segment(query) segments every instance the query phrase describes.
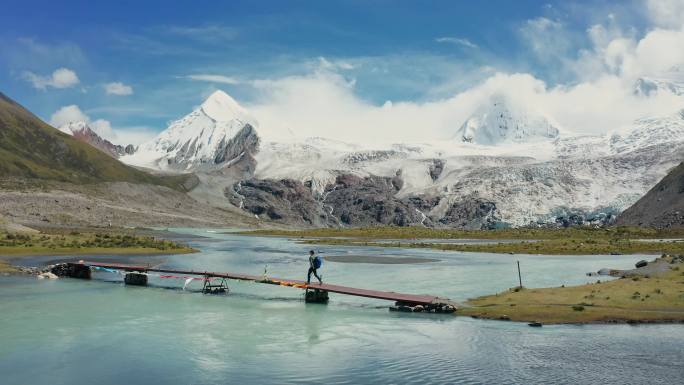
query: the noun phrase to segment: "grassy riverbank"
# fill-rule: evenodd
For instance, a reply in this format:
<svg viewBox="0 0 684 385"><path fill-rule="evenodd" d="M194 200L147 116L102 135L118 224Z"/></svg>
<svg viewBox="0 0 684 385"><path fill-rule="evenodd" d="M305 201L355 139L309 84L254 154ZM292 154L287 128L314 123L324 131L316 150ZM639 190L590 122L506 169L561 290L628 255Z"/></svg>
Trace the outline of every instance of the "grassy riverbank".
<svg viewBox="0 0 684 385"><path fill-rule="evenodd" d="M672 239L684 237L684 230L661 230L623 227L609 228L597 228L582 227L562 229L523 228L519 229L506 229L486 231L446 230L406 227L378 227L359 229L320 229L296 231L274 230L248 231L244 234L266 236L284 236L301 239L302 243L326 245L375 246L385 247L424 248L452 251L530 254L579 255L604 254L684 254L684 242L664 242L659 239ZM521 242L494 242L487 244L477 244L439 243L433 240L459 240L458 239L501 240L517 240ZM433 242L420 242L428 238Z"/></svg>
<svg viewBox="0 0 684 385"><path fill-rule="evenodd" d="M22 234L0 232L0 273L6 273L15 271L7 260L24 256L47 255L94 255L98 254L129 255L141 254L145 255L166 254L177 254L192 253L197 251L191 247L171 241L148 236L140 236L113 232L99 233L57 230L52 233Z"/></svg>
<svg viewBox="0 0 684 385"><path fill-rule="evenodd" d="M445 251L480 252L497 253L526 254L569 255L595 255L618 254L679 254L684 253L684 242L637 241L626 239L619 239L615 240L586 238L584 239L561 239L484 244L455 244L412 242L373 242L353 240L329 239L319 239L303 240L302 243L308 244L391 247L412 248L426 248Z"/></svg>
<svg viewBox="0 0 684 385"><path fill-rule="evenodd" d="M382 227L354 228L326 228L299 230L287 230L273 229L248 231L241 233L247 235L316 238L351 238L375 240L389 240L444 239L507 239L528 240L551 239L613 238L634 239L684 238L684 229L650 229L634 227L612 227L604 228L582 227L560 228L515 228L491 230L469 230L437 229L422 227L408 227L384 226Z"/></svg>
<svg viewBox="0 0 684 385"><path fill-rule="evenodd" d="M651 322L684 322L684 263L679 259L673 265L671 256L659 259L656 263L663 264L664 272L649 274L631 274L627 277L612 281L569 287L543 288L538 289L514 288L502 293L469 300L464 307L458 310L458 314L489 319L503 319L517 321L551 323Z"/></svg>

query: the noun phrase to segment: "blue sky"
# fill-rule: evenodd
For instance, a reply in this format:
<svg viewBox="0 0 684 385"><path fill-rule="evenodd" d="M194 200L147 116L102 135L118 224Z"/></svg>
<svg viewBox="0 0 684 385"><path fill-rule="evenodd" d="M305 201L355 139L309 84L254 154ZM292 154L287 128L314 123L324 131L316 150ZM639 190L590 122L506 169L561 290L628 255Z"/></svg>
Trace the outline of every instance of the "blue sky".
<svg viewBox="0 0 684 385"><path fill-rule="evenodd" d="M151 132L163 129L169 121L187 113L214 89L222 88L243 104L260 104L266 96L263 84L291 77L305 77L324 70L350 86L354 99L380 107L385 101L425 103L448 98L482 83L497 72L530 74L548 87L571 86L584 80L574 65L583 52L593 50L596 44L586 30L598 24L637 41L655 25L647 15L645 3L637 1L549 1L248 1L128 1L122 2L5 0L0 18L0 90L47 120L62 106L75 105L92 120L105 120L118 129ZM56 75L57 69L69 70Z"/></svg>

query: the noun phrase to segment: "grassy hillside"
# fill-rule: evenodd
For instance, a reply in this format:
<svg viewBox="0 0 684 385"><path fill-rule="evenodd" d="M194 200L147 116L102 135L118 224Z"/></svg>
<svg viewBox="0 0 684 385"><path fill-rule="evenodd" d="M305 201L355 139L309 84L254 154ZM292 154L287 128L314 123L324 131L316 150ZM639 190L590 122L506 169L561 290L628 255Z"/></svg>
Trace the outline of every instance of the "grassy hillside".
<svg viewBox="0 0 684 385"><path fill-rule="evenodd" d="M127 166L87 144L78 141L43 122L30 112L0 92L0 178L12 177L51 180L73 183L115 182L120 181L162 185L180 190L184 189L183 184L189 176L158 177Z"/></svg>

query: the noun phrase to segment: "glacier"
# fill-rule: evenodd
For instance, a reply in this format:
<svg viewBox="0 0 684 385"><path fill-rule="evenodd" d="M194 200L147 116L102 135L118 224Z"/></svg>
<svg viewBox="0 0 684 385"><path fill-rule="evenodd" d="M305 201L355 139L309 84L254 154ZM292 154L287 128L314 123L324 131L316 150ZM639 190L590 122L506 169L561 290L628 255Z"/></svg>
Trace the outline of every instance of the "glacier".
<svg viewBox="0 0 684 385"><path fill-rule="evenodd" d="M216 91L198 108L170 125L154 139L142 145L134 154L120 157L124 163L169 172L192 172L198 175L201 184L190 194L214 204L248 211L258 217L281 222L313 226L354 226L380 224L440 226L469 228L584 223L608 223L640 197L684 157L684 110L667 116L645 117L603 135L577 135L557 124L552 117L514 100L494 94L463 122L456 122L457 129L451 139L406 143L366 144L362 141L350 143L329 138L292 136L287 140L278 139L259 127L257 120L225 92Z"/></svg>

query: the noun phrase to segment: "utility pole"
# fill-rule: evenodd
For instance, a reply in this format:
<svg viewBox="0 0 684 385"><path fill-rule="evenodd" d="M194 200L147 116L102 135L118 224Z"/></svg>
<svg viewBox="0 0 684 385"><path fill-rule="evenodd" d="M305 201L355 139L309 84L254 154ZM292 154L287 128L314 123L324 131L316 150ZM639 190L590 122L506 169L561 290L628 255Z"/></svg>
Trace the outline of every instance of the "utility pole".
<svg viewBox="0 0 684 385"><path fill-rule="evenodd" d="M521 276L520 267L520 263L518 259L517 264L517 265L519 280L519 287L521 288L523 287L522 285Z"/></svg>

